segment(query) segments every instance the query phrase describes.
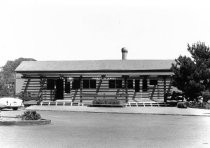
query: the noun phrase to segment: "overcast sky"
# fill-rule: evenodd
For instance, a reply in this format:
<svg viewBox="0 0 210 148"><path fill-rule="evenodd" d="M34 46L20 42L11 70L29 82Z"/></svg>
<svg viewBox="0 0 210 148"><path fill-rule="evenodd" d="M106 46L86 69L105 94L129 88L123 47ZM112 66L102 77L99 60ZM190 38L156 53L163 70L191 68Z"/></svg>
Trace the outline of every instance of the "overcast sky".
<svg viewBox="0 0 210 148"><path fill-rule="evenodd" d="M7 60L13 60L20 57L29 58L33 58L37 60L91 60L114 59L121 59L121 48L125 46L128 50L128 59L174 59L181 55L189 55L187 51L187 43L191 44L200 41L210 45L210 2L203 0L33 0L0 0L0 66L3 66Z"/></svg>

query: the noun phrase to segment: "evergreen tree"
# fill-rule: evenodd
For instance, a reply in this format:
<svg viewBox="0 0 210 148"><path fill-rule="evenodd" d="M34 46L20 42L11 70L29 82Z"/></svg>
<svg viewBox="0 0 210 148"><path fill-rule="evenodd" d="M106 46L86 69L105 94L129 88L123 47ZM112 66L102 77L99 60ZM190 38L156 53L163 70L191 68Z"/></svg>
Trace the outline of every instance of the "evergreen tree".
<svg viewBox="0 0 210 148"><path fill-rule="evenodd" d="M173 79L173 83L172 84L185 93L186 97L192 100L196 98L197 98L197 96L201 95L201 92L209 89L210 83L210 51L209 47L208 47L204 44L206 43L198 42L190 46L188 43L188 47L187 49L193 57L180 56L176 59L174 65L173 63L171 68L174 73Z"/></svg>

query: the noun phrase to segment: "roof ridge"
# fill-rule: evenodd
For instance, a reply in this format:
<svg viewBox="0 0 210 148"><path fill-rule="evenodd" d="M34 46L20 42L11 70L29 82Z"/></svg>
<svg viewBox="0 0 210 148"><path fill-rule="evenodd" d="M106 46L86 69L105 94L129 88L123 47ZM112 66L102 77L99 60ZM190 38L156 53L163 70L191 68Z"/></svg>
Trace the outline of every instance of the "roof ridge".
<svg viewBox="0 0 210 148"><path fill-rule="evenodd" d="M26 62L76 62L91 61L120 61L124 62L129 61L176 61L173 59L135 59L121 60L113 60L115 59L111 60L109 59L107 60L51 60L43 61L45 60L31 61L23 61Z"/></svg>

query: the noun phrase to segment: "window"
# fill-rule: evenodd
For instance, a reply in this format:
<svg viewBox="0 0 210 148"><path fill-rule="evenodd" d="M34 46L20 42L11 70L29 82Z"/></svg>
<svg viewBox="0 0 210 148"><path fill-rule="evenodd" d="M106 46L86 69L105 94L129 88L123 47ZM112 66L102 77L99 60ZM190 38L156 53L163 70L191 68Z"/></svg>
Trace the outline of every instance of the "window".
<svg viewBox="0 0 210 148"><path fill-rule="evenodd" d="M96 80L90 80L90 88L96 88Z"/></svg>
<svg viewBox="0 0 210 148"><path fill-rule="evenodd" d="M72 89L79 89L80 87L80 80L78 79L74 79L72 83Z"/></svg>
<svg viewBox="0 0 210 148"><path fill-rule="evenodd" d="M54 79L47 79L47 90L54 90L55 84L55 83Z"/></svg>
<svg viewBox="0 0 210 148"><path fill-rule="evenodd" d="M109 88L122 88L122 80L109 80Z"/></svg>
<svg viewBox="0 0 210 148"><path fill-rule="evenodd" d="M122 80L116 80L116 88L122 88Z"/></svg>
<svg viewBox="0 0 210 148"><path fill-rule="evenodd" d="M133 80L127 80L127 88L129 89L133 89Z"/></svg>
<svg viewBox="0 0 210 148"><path fill-rule="evenodd" d="M96 80L83 80L83 88L88 89L92 88L91 89L97 88L96 87Z"/></svg>
<svg viewBox="0 0 210 148"><path fill-rule="evenodd" d="M83 80L83 87L84 89L88 89L89 87L89 80Z"/></svg>
<svg viewBox="0 0 210 148"><path fill-rule="evenodd" d="M150 80L150 85L157 85L158 81L156 80Z"/></svg>
<svg viewBox="0 0 210 148"><path fill-rule="evenodd" d="M65 81L65 93L70 93L70 82Z"/></svg>
<svg viewBox="0 0 210 148"><path fill-rule="evenodd" d="M143 87L142 88L143 92L146 92L148 89L147 83L147 79L145 77L143 80Z"/></svg>
<svg viewBox="0 0 210 148"><path fill-rule="evenodd" d="M116 87L115 84L115 80L109 80L109 88L115 88Z"/></svg>

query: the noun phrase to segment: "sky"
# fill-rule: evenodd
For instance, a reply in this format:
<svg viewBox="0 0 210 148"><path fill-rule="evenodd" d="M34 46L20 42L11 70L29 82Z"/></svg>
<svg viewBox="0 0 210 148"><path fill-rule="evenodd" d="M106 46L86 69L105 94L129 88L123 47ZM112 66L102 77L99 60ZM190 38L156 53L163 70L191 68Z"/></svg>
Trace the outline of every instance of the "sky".
<svg viewBox="0 0 210 148"><path fill-rule="evenodd" d="M8 60L14 60L21 57L28 58L33 58L40 61L71 60L88 60L121 59L121 48L125 46L128 51L127 59L174 59L181 55L185 55L190 56L187 50L187 44L191 45L198 42L205 42L208 47L210 44L210 0L17 0L0 0L0 67L5 65Z"/></svg>

